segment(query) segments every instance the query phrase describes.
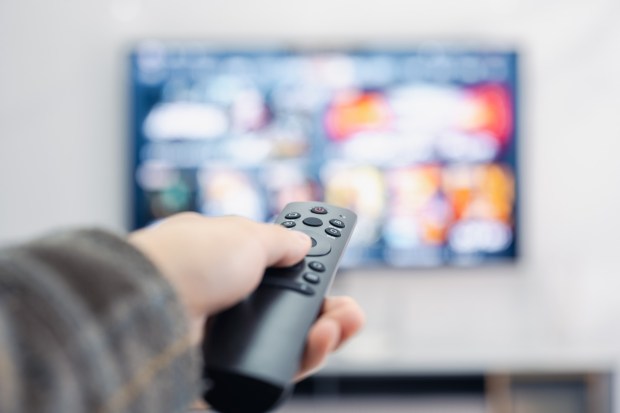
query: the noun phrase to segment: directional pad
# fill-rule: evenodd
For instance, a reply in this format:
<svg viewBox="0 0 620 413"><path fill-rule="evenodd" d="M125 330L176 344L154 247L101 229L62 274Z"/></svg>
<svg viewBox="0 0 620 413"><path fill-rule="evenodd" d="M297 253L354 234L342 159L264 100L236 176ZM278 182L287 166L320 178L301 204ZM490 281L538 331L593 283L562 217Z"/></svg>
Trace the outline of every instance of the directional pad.
<svg viewBox="0 0 620 413"><path fill-rule="evenodd" d="M326 255L330 253L332 248L331 244L327 238L321 235L316 234L311 231L299 231L305 233L311 237L312 247L306 256L313 257L322 256Z"/></svg>

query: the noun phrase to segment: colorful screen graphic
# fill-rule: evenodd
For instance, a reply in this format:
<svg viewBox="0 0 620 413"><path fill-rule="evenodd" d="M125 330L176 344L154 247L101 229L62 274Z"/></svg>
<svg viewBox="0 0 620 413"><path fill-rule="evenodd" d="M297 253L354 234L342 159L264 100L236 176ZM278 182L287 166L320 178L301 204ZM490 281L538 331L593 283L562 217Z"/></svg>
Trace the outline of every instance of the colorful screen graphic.
<svg viewBox="0 0 620 413"><path fill-rule="evenodd" d="M360 219L343 264L351 267L374 266L417 267L476 264L516 257L517 222L516 103L517 81L517 55L513 51L434 49L342 51L219 50L195 44L144 43L132 53L133 125L133 224L137 229L177 212L191 210L210 215L236 214L267 222L289 201L321 200L356 210Z"/></svg>

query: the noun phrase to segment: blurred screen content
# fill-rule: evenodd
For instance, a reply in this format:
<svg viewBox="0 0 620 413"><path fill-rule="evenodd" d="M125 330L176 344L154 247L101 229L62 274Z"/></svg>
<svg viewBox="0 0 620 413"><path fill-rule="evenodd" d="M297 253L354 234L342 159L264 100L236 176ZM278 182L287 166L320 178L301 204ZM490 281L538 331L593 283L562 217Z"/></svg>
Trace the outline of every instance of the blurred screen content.
<svg viewBox="0 0 620 413"><path fill-rule="evenodd" d="M322 200L357 211L359 222L343 264L350 267L372 266L423 267L446 265L472 265L501 260L512 260L516 255L517 224L516 99L517 91L516 54L511 51L486 51L445 49L344 51L337 52L257 50L249 51L215 50L192 44L148 43L139 46L132 55L134 175L134 228L138 228L180 211L193 210L209 215L235 214L268 222L290 201Z"/></svg>

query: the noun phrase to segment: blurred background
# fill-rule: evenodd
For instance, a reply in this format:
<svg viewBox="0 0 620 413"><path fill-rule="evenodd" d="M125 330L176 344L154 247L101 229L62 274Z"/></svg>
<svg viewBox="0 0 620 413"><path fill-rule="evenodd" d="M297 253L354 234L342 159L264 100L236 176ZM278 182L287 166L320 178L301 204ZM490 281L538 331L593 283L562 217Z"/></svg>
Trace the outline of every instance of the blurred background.
<svg viewBox="0 0 620 413"><path fill-rule="evenodd" d="M317 1L303 3L269 0L223 2L188 0L177 2L135 0L16 2L0 0L0 245L18 242L60 227L88 225L127 231L182 208L222 214L244 201L246 215L267 220L289 198L318 197L357 208L364 213L363 227L333 291L355 296L367 312L368 326L358 339L336 354L321 373L299 385L296 397L282 411L483 412L610 412L620 388L614 378L620 367L620 259L616 251L620 226L620 167L615 150L620 150L620 24L620 3L610 0L488 1Z"/></svg>

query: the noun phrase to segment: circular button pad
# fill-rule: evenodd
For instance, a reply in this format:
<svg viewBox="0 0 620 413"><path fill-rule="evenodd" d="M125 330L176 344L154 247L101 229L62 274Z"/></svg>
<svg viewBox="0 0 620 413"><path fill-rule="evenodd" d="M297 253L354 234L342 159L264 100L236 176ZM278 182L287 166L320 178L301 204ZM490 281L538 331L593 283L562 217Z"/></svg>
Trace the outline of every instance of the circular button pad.
<svg viewBox="0 0 620 413"><path fill-rule="evenodd" d="M305 230L299 229L300 232L303 232L310 236L312 242L312 246L307 255L309 257L314 257L327 255L331 252L332 246L328 238L323 236L319 233L309 230Z"/></svg>
<svg viewBox="0 0 620 413"><path fill-rule="evenodd" d="M331 252L331 246L328 241L321 240L316 242L316 243L310 250L307 254L307 256L311 257L324 256Z"/></svg>
<svg viewBox="0 0 620 413"><path fill-rule="evenodd" d="M301 217L301 214L297 212L291 212L285 215L285 219L297 219Z"/></svg>
<svg viewBox="0 0 620 413"><path fill-rule="evenodd" d="M291 228L296 226L296 223L292 221L285 221L280 224L286 228Z"/></svg>

